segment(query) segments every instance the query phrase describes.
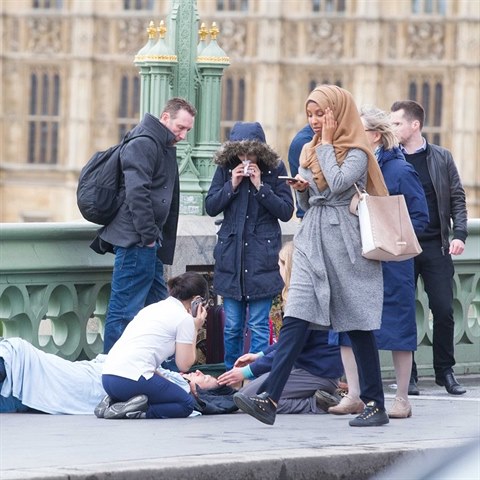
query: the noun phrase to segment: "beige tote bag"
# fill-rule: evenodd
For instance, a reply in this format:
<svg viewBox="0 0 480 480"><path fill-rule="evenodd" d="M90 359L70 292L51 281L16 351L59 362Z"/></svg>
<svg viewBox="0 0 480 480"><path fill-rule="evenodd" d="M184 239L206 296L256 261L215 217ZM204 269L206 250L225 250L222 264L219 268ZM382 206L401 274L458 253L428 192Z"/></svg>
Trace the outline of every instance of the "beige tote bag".
<svg viewBox="0 0 480 480"><path fill-rule="evenodd" d="M404 195L384 196L373 196L359 190L356 184L357 194L352 200L350 207L351 213L358 215L359 219L362 248L362 254L365 258L382 261L403 261L414 257L421 253L422 251L412 225L405 200Z"/></svg>

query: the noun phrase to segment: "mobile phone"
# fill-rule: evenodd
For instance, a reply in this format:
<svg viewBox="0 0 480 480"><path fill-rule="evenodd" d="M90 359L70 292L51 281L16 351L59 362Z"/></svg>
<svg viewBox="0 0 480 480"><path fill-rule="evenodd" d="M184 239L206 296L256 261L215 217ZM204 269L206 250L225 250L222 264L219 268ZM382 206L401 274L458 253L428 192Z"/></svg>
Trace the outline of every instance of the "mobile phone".
<svg viewBox="0 0 480 480"><path fill-rule="evenodd" d="M202 298L198 298L194 300L193 300L191 304L191 315L195 318L197 315L199 306L203 303L203 299Z"/></svg>
<svg viewBox="0 0 480 480"><path fill-rule="evenodd" d="M280 179L288 181L298 182L299 180L293 177L289 176L278 176L278 179Z"/></svg>

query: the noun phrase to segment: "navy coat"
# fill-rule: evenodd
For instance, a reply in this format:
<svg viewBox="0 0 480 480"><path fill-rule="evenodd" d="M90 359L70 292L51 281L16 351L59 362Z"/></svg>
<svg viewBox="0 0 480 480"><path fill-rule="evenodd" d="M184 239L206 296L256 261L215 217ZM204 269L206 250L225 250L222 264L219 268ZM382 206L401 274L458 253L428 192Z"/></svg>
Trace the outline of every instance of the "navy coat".
<svg viewBox="0 0 480 480"><path fill-rule="evenodd" d="M216 294L237 300L253 300L265 298L272 298L281 292L283 285L278 266L278 256L282 238L279 220L286 222L291 219L294 209L293 199L290 186L284 180L278 179L278 175L286 175L287 171L283 162L272 149L261 141L242 141L226 142L216 155L215 161L218 165L205 200L206 213L211 216L216 216L222 213L224 217L218 235L218 240L214 251L215 265L213 286ZM246 177L234 192L232 186L232 171L240 162L237 155L248 151L257 155L257 163L262 172L261 179L263 184L258 191Z"/></svg>
<svg viewBox="0 0 480 480"><path fill-rule="evenodd" d="M381 329L375 332L378 348L382 350L405 351L415 351L417 347L415 304L414 259L410 259L402 262L382 262L384 285L384 297ZM414 230L417 234L423 231L427 226L429 221L428 208L423 188L415 169L406 161L399 147L386 151L381 147L375 152L390 195L404 195L407 206Z"/></svg>

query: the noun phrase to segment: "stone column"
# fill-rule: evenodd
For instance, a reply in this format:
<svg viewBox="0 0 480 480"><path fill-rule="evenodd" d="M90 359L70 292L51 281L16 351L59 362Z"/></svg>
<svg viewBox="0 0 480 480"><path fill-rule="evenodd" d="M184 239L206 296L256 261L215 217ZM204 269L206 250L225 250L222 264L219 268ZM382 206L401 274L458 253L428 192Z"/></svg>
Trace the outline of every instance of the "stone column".
<svg viewBox="0 0 480 480"><path fill-rule="evenodd" d="M150 93L150 67L145 63L148 53L156 43L157 39L157 30L154 25L154 21L150 21L149 27L147 28L148 40L144 47L141 48L135 57L134 63L139 69L141 80L140 115L140 120L143 118L145 113L149 111Z"/></svg>
<svg viewBox="0 0 480 480"><path fill-rule="evenodd" d="M204 195L207 193L215 168L212 159L213 154L219 147L221 111L221 80L225 69L230 63L229 58L216 42L219 31L214 21L210 33L211 39L209 44L202 49L197 59L197 66L201 79L198 100L199 115L197 133L197 139L193 154L199 175L200 186ZM202 43L202 30L200 30L200 38ZM200 50L200 43L198 49Z"/></svg>

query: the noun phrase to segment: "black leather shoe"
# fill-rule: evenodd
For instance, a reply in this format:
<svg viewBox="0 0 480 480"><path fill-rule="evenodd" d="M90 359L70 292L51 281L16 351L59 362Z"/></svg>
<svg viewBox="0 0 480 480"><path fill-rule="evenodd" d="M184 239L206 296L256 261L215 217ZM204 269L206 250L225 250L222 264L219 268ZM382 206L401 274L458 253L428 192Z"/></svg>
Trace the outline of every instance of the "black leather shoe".
<svg viewBox="0 0 480 480"><path fill-rule="evenodd" d="M108 395L106 395L99 403L95 408L94 413L97 418L104 418L104 416L106 409L110 407L112 403L112 398Z"/></svg>
<svg viewBox="0 0 480 480"><path fill-rule="evenodd" d="M438 386L444 386L449 394L456 395L461 395L466 393L466 389L458 383L453 373L454 372L449 372L442 378L437 377L435 381Z"/></svg>
<svg viewBox="0 0 480 480"><path fill-rule="evenodd" d="M416 396L420 395L420 393L419 389L415 380L411 377L410 380L408 388L408 395L411 396Z"/></svg>
<svg viewBox="0 0 480 480"><path fill-rule="evenodd" d="M118 402L113 404L105 410L104 415L104 419L115 419L126 418L128 413L137 412L146 412L148 405L148 397L145 395L138 395L131 398L125 402Z"/></svg>
<svg viewBox="0 0 480 480"><path fill-rule="evenodd" d="M354 419L349 421L349 425L359 427L380 426L389 423L389 419L388 415L385 410L386 409L381 409L376 406L376 402L372 401L367 403L363 412Z"/></svg>
<svg viewBox="0 0 480 480"><path fill-rule="evenodd" d="M264 392L260 394L249 397L240 392L234 393L233 399L236 406L240 409L263 423L269 425L273 425L275 421L276 411L276 407L268 396L268 393Z"/></svg>

